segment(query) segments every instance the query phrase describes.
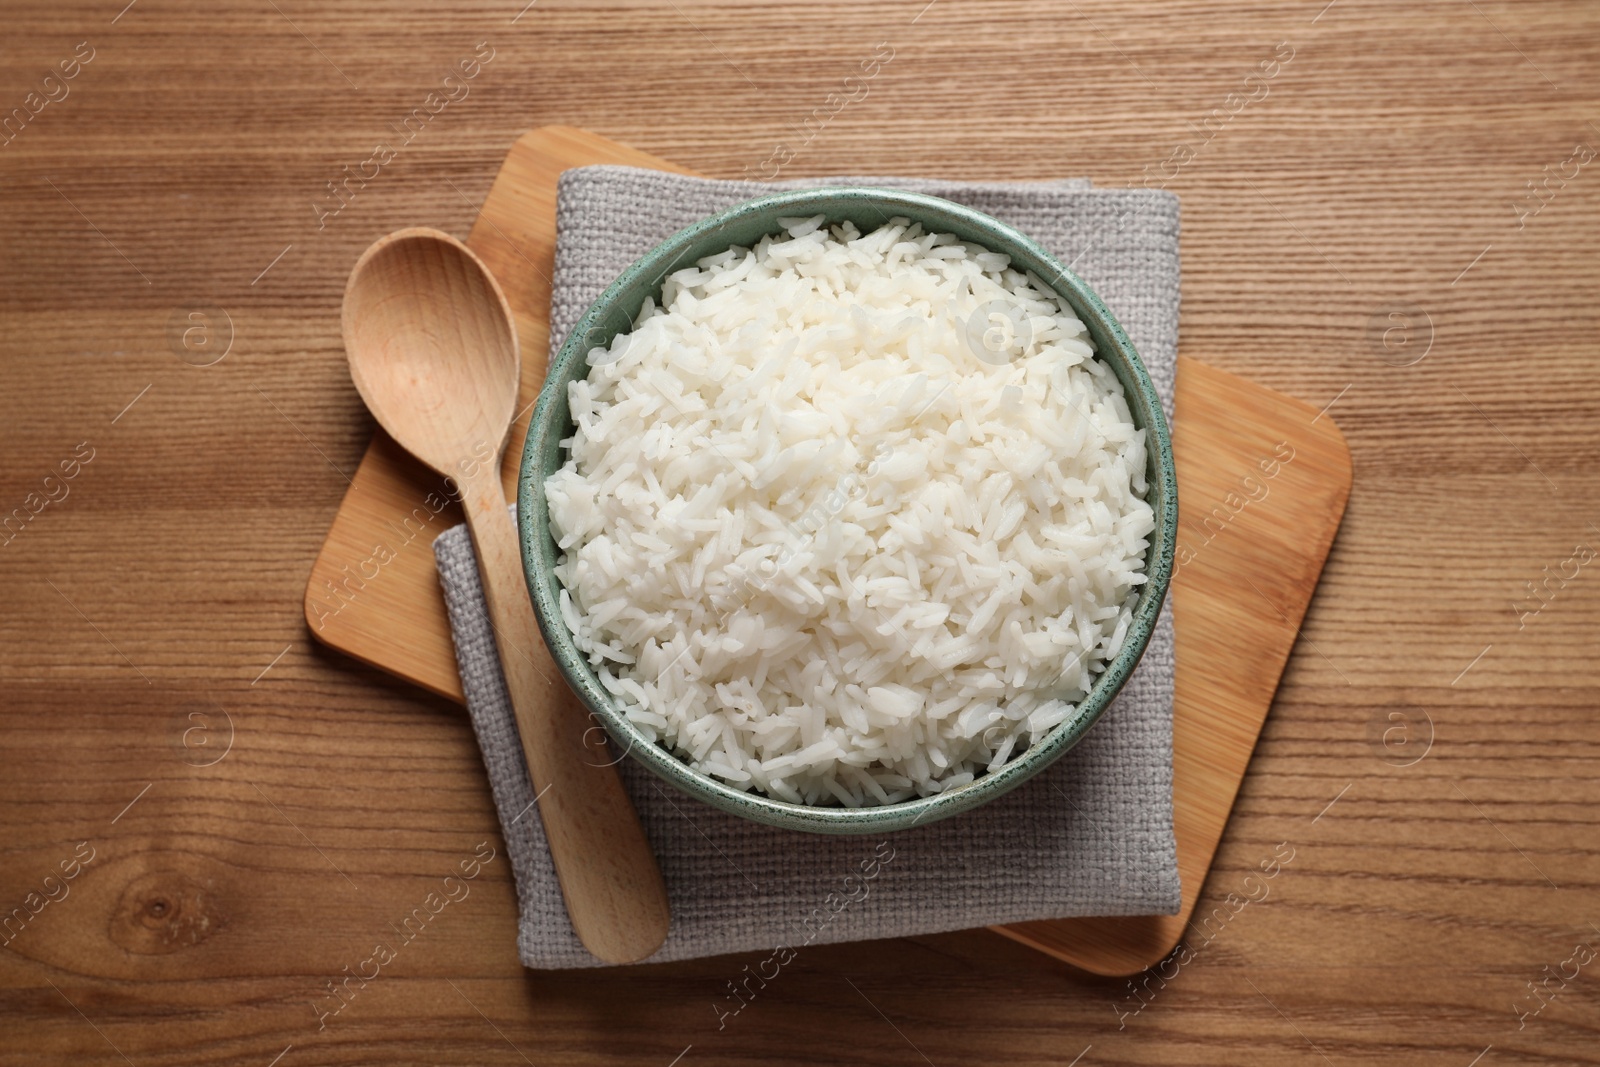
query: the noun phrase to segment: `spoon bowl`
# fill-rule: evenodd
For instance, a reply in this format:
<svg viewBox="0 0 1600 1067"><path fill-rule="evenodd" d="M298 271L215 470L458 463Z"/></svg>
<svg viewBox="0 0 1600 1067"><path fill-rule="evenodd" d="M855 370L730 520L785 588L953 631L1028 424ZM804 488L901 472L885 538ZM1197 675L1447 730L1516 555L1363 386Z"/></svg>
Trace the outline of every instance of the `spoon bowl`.
<svg viewBox="0 0 1600 1067"><path fill-rule="evenodd" d="M358 261L350 276L343 307L343 333L355 386L371 412L388 433L409 452L443 475L456 476L461 457L483 458L486 449L498 454L514 414L520 375L520 354L511 309L498 283L469 248L447 235L425 227L394 232L373 244Z"/></svg>

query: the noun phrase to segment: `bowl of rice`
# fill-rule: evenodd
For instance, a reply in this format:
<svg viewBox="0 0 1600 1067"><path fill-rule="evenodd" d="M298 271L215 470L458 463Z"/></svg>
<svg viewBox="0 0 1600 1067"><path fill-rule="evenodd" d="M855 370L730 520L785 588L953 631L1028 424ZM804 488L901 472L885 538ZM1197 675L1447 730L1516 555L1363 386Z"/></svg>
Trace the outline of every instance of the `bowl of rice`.
<svg viewBox="0 0 1600 1067"><path fill-rule="evenodd" d="M887 832L966 811L1014 788L1073 748L1111 702L1147 647L1171 579L1178 502L1171 444L1159 398L1129 339L1098 297L1037 244L995 219L945 200L902 191L850 188L780 192L743 203L672 236L623 273L579 321L551 366L525 442L518 503L525 571L541 629L561 672L622 755L713 806L771 825L825 833Z"/></svg>

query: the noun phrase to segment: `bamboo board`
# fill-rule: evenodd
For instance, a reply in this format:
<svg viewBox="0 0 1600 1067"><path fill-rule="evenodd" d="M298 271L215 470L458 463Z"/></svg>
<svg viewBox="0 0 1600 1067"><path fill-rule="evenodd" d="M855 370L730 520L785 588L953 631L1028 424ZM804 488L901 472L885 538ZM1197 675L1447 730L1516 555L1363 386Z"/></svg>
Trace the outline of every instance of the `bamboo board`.
<svg viewBox="0 0 1600 1067"><path fill-rule="evenodd" d="M1161 959L1182 937L1342 514L1351 483L1350 453L1332 420L1307 404L1186 357L1180 360L1174 432L1181 507L1178 568L1171 597L1177 630L1174 772L1175 820L1184 906L1177 916L1057 920L996 928L1000 933L1102 975L1134 973ZM430 543L435 535L463 520L440 482L379 431L360 464L310 575L304 606L309 627L317 640L458 702L463 698ZM691 172L574 127L545 127L520 137L501 168L467 241L496 274L516 314L523 359L522 403L501 472L512 492L528 419L545 372L551 273L554 259L556 178L565 169L600 162Z"/></svg>

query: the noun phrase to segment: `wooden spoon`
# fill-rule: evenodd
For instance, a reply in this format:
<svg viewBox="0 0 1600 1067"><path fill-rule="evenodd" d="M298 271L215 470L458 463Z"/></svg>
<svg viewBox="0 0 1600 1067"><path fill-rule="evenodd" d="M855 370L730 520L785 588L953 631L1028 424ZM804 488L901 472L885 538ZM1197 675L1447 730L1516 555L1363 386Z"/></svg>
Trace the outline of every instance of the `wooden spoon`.
<svg viewBox="0 0 1600 1067"><path fill-rule="evenodd" d="M513 419L520 378L519 341L506 297L483 263L463 243L437 230L415 228L394 232L369 247L352 270L343 301L343 336L354 384L377 421L408 452L456 484L470 526L499 655L550 850L573 928L590 953L609 963L627 963L650 956L662 944L670 924L667 898L658 867L604 741L554 665L537 628L500 473L500 455Z"/></svg>

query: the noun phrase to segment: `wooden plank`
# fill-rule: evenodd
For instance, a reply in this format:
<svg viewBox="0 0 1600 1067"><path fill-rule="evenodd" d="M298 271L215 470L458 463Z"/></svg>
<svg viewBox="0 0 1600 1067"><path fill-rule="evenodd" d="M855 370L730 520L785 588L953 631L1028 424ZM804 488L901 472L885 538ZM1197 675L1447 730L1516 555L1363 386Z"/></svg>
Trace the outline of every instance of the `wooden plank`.
<svg viewBox="0 0 1600 1067"><path fill-rule="evenodd" d="M1595 375L1600 169L1562 164L1600 121L1600 5L1582 0L1262 1L817 0L375 5L13 2L6 7L7 114L85 39L97 55L0 153L0 511L10 515L85 440L95 458L0 554L0 914L11 914L86 839L98 858L0 951L0 1064L209 1067L401 1064L681 1067L819 1063L1066 1065L1406 1063L1435 1067L1594 1063L1594 965L1563 987L1553 978L1600 919L1600 573L1589 563L1524 619L1528 588L1600 536L1600 376ZM1183 347L1220 367L1331 410L1349 440L1360 478L1196 908L1207 916L1284 840L1298 856L1193 962L1139 978L1143 1011L1126 988L987 931L807 948L726 1028L711 1008L764 954L564 974L527 972L514 953L516 900L472 727L449 702L311 641L301 607L309 568L373 433L339 347L339 295L355 257L381 233L421 223L466 236L512 142L543 122L572 122L718 177L736 177L788 146L783 176L889 172L975 180L1086 175L1109 187L1160 179L1183 199ZM483 39L495 60L324 229L309 208ZM485 840L498 858L323 1030L311 1007ZM203 303L232 315L232 353L206 369L176 358L167 324ZM1390 366L1367 330L1410 304L1415 365ZM1266 83L1242 80L1287 39L1297 55ZM212 766L229 720L186 718L206 702L231 714L236 743ZM885 40L896 56L869 80L858 65ZM1413 729L1404 754L1382 743L1397 721ZM834 111L843 76L866 88ZM1205 142L1176 173L1161 162Z"/></svg>

